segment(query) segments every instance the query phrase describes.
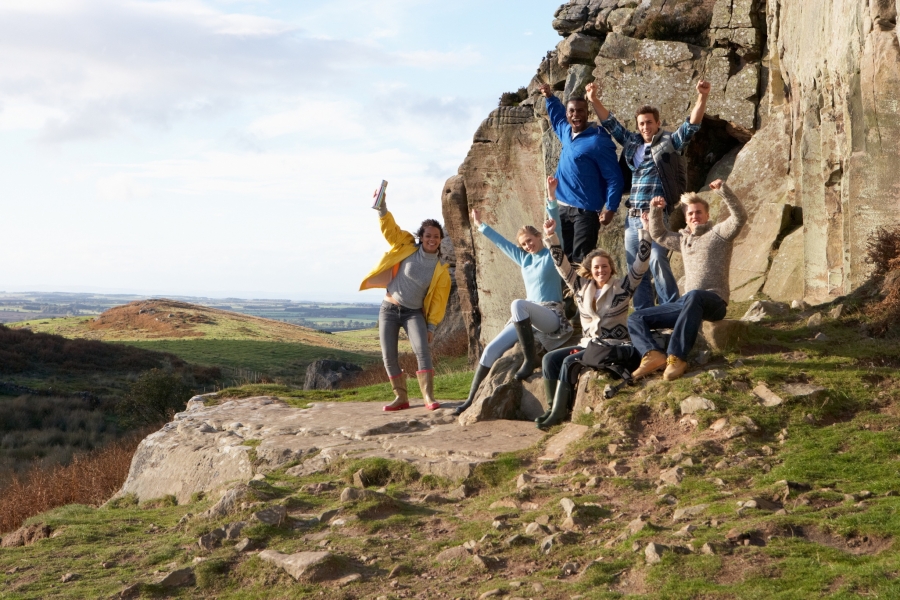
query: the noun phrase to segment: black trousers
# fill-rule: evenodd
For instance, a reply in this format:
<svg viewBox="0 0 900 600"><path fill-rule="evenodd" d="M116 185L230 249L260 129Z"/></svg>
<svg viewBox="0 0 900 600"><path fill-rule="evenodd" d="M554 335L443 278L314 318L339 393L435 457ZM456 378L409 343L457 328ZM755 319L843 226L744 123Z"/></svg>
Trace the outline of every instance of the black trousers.
<svg viewBox="0 0 900 600"><path fill-rule="evenodd" d="M561 205L559 209L562 234L562 243L564 252L571 264L580 263L587 254L596 248L600 226L598 212Z"/></svg>

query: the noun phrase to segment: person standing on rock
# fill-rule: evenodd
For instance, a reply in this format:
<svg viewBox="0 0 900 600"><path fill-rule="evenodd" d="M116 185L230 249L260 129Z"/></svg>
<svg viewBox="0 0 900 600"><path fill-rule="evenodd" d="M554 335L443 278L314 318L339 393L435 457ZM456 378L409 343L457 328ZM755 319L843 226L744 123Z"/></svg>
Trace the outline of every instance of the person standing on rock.
<svg viewBox="0 0 900 600"><path fill-rule="evenodd" d="M669 211L676 206L686 187L686 175L683 154L687 145L700 128L706 108L711 86L709 82L700 79L696 86L698 97L690 116L673 132L662 130L658 108L647 105L640 107L636 113L637 133L628 131L600 101L601 88L596 82L586 85L586 94L601 122L602 127L623 147L623 154L632 173L632 185L626 205L628 209L625 232L626 262L633 262L639 244L638 231L654 197L663 197L668 204L662 217L667 221ZM677 284L670 267L666 250L654 242L650 260L650 269L660 305L677 300L679 296ZM653 306L653 294L649 278L645 278L635 294L633 303L636 311Z"/></svg>
<svg viewBox="0 0 900 600"><path fill-rule="evenodd" d="M472 209L472 222L483 235L520 267L526 290L527 300L515 299L510 306L511 318L504 329L486 346L479 361L467 400L455 410L454 415L460 415L471 406L480 385L496 361L518 341L524 353L524 361L514 378L520 380L528 378L538 365L535 344L535 334L548 352L563 344L572 335L572 326L565 317L561 280L549 251L541 246L541 234L532 226L524 226L518 230L516 237L518 245L508 241L488 225L481 221L479 211ZM544 208L552 220L558 217L558 207L555 194L558 182L555 177L548 177L548 199Z"/></svg>
<svg viewBox="0 0 900 600"><path fill-rule="evenodd" d="M676 233L667 229L664 218L666 199L656 196L651 202L649 226L653 240L665 247L683 254L686 293L676 302L636 311L628 319L628 329L635 347L642 356L640 367L633 372L633 378L638 379L666 366L663 378L670 381L682 376L688 365L686 358L694 344L703 321L719 321L725 317L730 293L729 275L733 244L747 220L747 214L741 202L720 178L709 185L723 200L731 214L727 219L713 226L709 222L709 204L696 193L684 194L681 199L688 227ZM651 334L652 329L673 328L667 350L658 347Z"/></svg>
<svg viewBox="0 0 900 600"><path fill-rule="evenodd" d="M623 178L618 162L615 145L607 132L596 124L588 121L588 103L583 97L575 96L568 99L565 108L559 99L554 96L550 85L544 84L539 88L546 101L546 108L552 128L562 145L556 176L559 182L557 193L560 207L560 223L563 250L570 262L580 263L586 255L596 247L600 226L611 224L620 203L623 189Z"/></svg>
<svg viewBox="0 0 900 600"><path fill-rule="evenodd" d="M410 408L405 375L400 367L398 357L399 331L401 327L405 330L417 359L418 369L416 373L425 406L429 410L435 410L441 406L434 400L433 387L434 372L430 347L435 329L444 317L451 287L449 267L440 261L440 246L444 233L440 223L433 219L424 220L415 234L400 229L387 209L385 200L378 208L381 232L390 246L375 268L361 283L360 290L386 287L386 292L379 314L379 334L383 360L395 397L394 401L382 408L386 411L395 411Z"/></svg>
<svg viewBox="0 0 900 600"><path fill-rule="evenodd" d="M550 251L557 270L573 293L580 315L584 335L577 346L561 348L547 353L543 359L543 378L549 409L536 420L537 426L542 429L551 427L564 419L575 388L573 366L582 358L589 343L593 340L610 345L621 346L624 366L630 371L639 364L640 354L627 344L628 338L627 320L630 300L646 272L651 253L651 241L649 233L641 228L638 251L625 276L617 279L615 266L609 253L602 249L593 250L576 269L568 260L560 245L553 220L549 219L544 225L544 244Z"/></svg>

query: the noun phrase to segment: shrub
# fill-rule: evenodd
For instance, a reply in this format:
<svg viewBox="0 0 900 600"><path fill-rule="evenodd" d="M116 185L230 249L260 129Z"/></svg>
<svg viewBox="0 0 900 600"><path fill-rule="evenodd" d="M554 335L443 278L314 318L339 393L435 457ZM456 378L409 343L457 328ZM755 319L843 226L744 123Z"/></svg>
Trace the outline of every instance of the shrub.
<svg viewBox="0 0 900 600"><path fill-rule="evenodd" d="M498 106L518 106L520 103L528 98L528 91L526 87L521 87L515 92L504 92L501 96L499 100Z"/></svg>
<svg viewBox="0 0 900 600"><path fill-rule="evenodd" d="M157 369L152 369L140 375L130 388L125 398L119 406L120 415L125 422L135 425L152 425L170 421L176 412L182 411L194 392L191 387L186 384L180 376Z"/></svg>
<svg viewBox="0 0 900 600"><path fill-rule="evenodd" d="M9 483L0 492L0 532L12 531L20 526L25 519L53 508L70 504L98 505L104 502L122 486L127 476L135 449L144 435L141 433L111 444L99 450L75 455L70 465L45 468L37 465L25 473L12 475ZM118 505L125 507L137 499L124 497Z"/></svg>

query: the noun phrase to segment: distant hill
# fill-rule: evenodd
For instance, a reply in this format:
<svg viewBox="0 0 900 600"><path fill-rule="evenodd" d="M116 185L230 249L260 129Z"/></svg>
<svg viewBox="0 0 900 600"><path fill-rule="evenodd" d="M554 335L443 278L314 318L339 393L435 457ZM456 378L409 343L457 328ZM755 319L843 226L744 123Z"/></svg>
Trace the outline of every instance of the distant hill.
<svg viewBox="0 0 900 600"><path fill-rule="evenodd" d="M191 338L296 342L329 348L343 345L331 335L314 329L225 310L165 299L152 299L133 302L107 310L98 317L75 317L60 319L41 319L15 323L10 326L63 335L70 338L96 339L110 341L171 340Z"/></svg>

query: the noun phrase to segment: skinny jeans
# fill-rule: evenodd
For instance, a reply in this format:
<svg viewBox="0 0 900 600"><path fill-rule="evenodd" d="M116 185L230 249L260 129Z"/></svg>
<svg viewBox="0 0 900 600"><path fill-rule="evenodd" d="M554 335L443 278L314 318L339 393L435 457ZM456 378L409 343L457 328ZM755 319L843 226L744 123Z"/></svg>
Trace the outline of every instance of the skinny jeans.
<svg viewBox="0 0 900 600"><path fill-rule="evenodd" d="M515 323L530 318L532 322L533 327L544 333L552 334L560 328L559 316L556 312L539 304L525 300L517 299L512 302L510 308L512 317L510 322L485 348L479 361L482 366L490 368L503 354L517 343L518 339Z"/></svg>
<svg viewBox="0 0 900 600"><path fill-rule="evenodd" d="M383 300L379 314L379 335L384 365L389 377L393 378L399 376L402 372L399 364L398 355L399 332L401 327L405 330L417 359L418 371L433 370L431 351L428 342L428 329L422 309L410 309Z"/></svg>

